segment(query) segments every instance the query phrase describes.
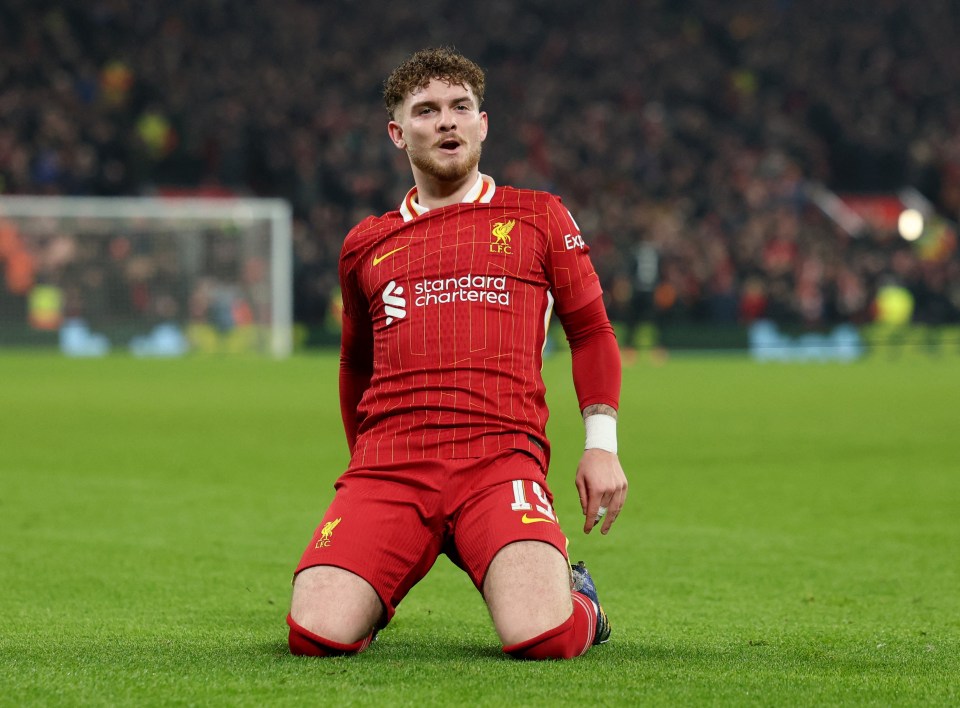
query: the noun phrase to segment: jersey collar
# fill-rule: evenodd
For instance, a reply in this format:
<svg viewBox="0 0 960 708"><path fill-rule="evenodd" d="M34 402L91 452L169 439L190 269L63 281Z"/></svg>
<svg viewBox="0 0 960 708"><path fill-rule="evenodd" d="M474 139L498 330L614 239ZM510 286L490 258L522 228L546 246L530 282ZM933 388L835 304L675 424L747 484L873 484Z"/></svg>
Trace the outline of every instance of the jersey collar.
<svg viewBox="0 0 960 708"><path fill-rule="evenodd" d="M462 203L490 203L496 190L496 186L493 178L481 173L475 183L462 199ZM420 215L430 210L417 201L417 187L415 186L409 190L400 206L400 212L405 223Z"/></svg>

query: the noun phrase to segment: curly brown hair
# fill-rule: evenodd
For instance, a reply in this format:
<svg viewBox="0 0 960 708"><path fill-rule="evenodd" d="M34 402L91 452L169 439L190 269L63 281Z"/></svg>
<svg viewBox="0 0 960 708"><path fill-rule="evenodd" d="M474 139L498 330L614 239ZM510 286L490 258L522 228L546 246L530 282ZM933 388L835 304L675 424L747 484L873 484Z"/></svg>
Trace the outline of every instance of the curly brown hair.
<svg viewBox="0 0 960 708"><path fill-rule="evenodd" d="M477 100L478 106L482 104L485 86L485 76L483 70L476 64L459 53L452 46L419 50L396 68L384 82L383 98L388 113L392 119L396 118L395 112L399 108L406 96L416 90L426 87L432 79L440 79L453 84L471 88Z"/></svg>

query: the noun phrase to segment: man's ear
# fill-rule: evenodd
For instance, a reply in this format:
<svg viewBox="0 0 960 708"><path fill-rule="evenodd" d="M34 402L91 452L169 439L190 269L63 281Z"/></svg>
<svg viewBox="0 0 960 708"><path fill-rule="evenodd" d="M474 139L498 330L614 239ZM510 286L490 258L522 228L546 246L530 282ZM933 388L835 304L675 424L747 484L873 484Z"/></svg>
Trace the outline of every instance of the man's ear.
<svg viewBox="0 0 960 708"><path fill-rule="evenodd" d="M403 128L395 121L390 120L387 127L389 137L396 147L400 149L406 149L406 143L403 137Z"/></svg>

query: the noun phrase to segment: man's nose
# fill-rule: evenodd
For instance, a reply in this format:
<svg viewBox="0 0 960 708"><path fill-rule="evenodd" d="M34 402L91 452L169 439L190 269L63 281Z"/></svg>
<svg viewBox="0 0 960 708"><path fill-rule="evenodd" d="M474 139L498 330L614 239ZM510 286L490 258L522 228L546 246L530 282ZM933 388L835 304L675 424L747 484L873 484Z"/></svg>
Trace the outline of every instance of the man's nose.
<svg viewBox="0 0 960 708"><path fill-rule="evenodd" d="M456 115L452 110L446 109L442 109L440 115L440 121L438 126L441 131L450 131L456 127Z"/></svg>

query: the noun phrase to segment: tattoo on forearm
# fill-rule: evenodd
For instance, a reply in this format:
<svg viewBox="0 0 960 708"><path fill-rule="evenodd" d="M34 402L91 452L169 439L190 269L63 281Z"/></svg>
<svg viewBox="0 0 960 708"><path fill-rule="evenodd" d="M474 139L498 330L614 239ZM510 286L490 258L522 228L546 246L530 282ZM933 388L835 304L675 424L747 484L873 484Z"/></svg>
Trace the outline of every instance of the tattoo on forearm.
<svg viewBox="0 0 960 708"><path fill-rule="evenodd" d="M604 404L592 404L583 409L582 415L585 420L589 416L597 414L602 414L610 416L616 419L617 417L617 410L611 406Z"/></svg>

